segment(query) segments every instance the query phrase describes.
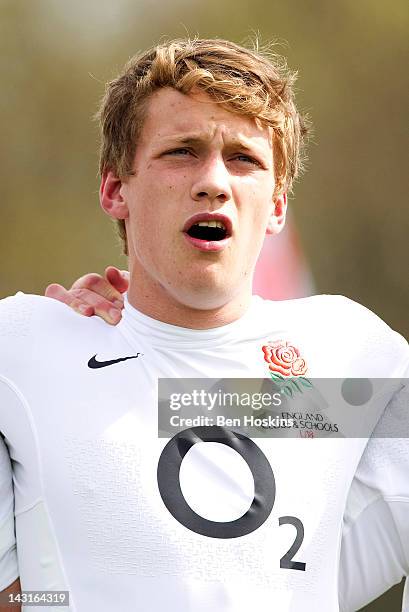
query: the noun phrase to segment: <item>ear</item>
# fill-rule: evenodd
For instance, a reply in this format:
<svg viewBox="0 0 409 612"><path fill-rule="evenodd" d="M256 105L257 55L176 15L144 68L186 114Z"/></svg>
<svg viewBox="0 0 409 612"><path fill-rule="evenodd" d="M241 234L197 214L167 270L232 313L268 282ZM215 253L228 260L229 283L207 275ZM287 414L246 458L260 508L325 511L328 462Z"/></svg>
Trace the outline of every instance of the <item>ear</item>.
<svg viewBox="0 0 409 612"><path fill-rule="evenodd" d="M121 179L115 175L112 171L108 171L102 176L99 194L100 196L100 203L104 211L110 216L115 219L126 219L129 215L128 207L122 194L122 188L123 184Z"/></svg>
<svg viewBox="0 0 409 612"><path fill-rule="evenodd" d="M281 232L284 227L285 223L287 207L287 193L282 193L274 197L274 205L268 223L266 231L267 234L277 234Z"/></svg>

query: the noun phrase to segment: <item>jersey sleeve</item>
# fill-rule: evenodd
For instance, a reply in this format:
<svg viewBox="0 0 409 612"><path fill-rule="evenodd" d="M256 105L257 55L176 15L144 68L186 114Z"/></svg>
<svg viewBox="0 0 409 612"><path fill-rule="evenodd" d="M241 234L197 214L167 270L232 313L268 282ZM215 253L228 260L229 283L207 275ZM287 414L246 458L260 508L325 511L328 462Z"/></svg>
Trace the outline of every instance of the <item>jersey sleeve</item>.
<svg viewBox="0 0 409 612"><path fill-rule="evenodd" d="M25 295L19 294L18 295L0 300L0 592L6 588L15 581L19 574L17 559L14 514L14 496L12 466L8 447L5 441L8 434L8 416L12 411L9 394L5 392L9 388L3 384L3 377L9 373L14 367L19 355L25 355L24 342L30 328L31 311Z"/></svg>
<svg viewBox="0 0 409 612"><path fill-rule="evenodd" d="M8 451L2 435L0 433L0 591L2 591L15 581L19 575L17 559L15 534L14 523L14 501L11 464Z"/></svg>
<svg viewBox="0 0 409 612"><path fill-rule="evenodd" d="M407 382L393 397L367 446L356 473L349 494L344 518L340 565L339 588L340 611L351 612L357 610L377 597L409 575L409 386ZM404 610L409 610L404 603Z"/></svg>

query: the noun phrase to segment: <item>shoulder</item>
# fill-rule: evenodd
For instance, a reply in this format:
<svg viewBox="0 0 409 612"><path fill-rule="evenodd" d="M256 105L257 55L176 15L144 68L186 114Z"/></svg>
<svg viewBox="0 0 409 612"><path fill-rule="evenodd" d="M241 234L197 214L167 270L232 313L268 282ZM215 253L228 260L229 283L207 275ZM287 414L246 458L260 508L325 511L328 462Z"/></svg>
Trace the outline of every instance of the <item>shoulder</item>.
<svg viewBox="0 0 409 612"><path fill-rule="evenodd" d="M74 326L82 325L87 319L79 315L66 305L54 299L32 294L25 294L20 292L15 295L0 300L0 337L4 339L11 338L15 341L22 338L26 338L42 332L53 330L57 327L61 329Z"/></svg>
<svg viewBox="0 0 409 612"><path fill-rule="evenodd" d="M38 295L30 294L26 294L22 292L19 292L12 296L8 296L0 300L0 310L1 318L0 323L3 323L3 316L14 318L23 316L26 319L30 317L34 311L38 311L42 309L59 309L65 305L53 299Z"/></svg>
<svg viewBox="0 0 409 612"><path fill-rule="evenodd" d="M29 343L33 335L33 331L34 323L45 299L34 295L27 295L20 292L15 295L0 300L0 358L10 354L13 346L18 348Z"/></svg>
<svg viewBox="0 0 409 612"><path fill-rule="evenodd" d="M10 296L0 300L0 337L13 336L13 335L18 336L27 332L30 325L32 310L32 300L29 298L34 298L38 296L29 296L20 292L13 296Z"/></svg>
<svg viewBox="0 0 409 612"><path fill-rule="evenodd" d="M275 302L268 300L263 300L266 311L280 311L285 318L294 323L298 321L314 325L326 326L331 327L340 325L345 328L353 329L359 327L363 324L367 326L390 329L384 321L373 312L364 306L344 296L340 295L322 294L324 295L316 295L304 298Z"/></svg>
<svg viewBox="0 0 409 612"><path fill-rule="evenodd" d="M89 318L81 316L65 305L53 299L40 296L20 293L13 296L0 300L0 375L7 376L24 369L29 370L33 364L40 363L49 353L56 354L56 348L60 351L76 345L83 341L89 336L104 335L110 326L100 319L96 317Z"/></svg>
<svg viewBox="0 0 409 612"><path fill-rule="evenodd" d="M407 341L399 334L393 330L376 314L364 306L346 297L339 295L318 295L311 297L280 302L265 302L266 311L278 318L285 328L291 330L295 336L294 340L302 339L309 354L311 364L315 362L317 375L341 376L343 372L345 376L403 377L409 366L409 347Z"/></svg>
<svg viewBox="0 0 409 612"><path fill-rule="evenodd" d="M340 329L351 334L373 330L380 332L392 331L389 327L380 317L364 306L342 295L323 294L304 298L275 302L268 300L263 300L265 314L277 317L289 325L308 325L315 328Z"/></svg>
<svg viewBox="0 0 409 612"><path fill-rule="evenodd" d="M366 307L344 296L325 296L332 305L332 314L330 318L328 330L347 351L356 350L361 357L372 363L372 376L400 377L405 376L409 363L409 346L407 340L393 329L375 313Z"/></svg>

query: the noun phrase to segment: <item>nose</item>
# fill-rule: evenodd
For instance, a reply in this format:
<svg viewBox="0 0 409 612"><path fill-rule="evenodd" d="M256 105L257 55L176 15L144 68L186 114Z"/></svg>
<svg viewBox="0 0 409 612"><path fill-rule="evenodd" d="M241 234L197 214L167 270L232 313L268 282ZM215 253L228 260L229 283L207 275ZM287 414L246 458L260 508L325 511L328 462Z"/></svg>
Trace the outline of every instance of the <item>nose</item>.
<svg viewBox="0 0 409 612"><path fill-rule="evenodd" d="M222 204L231 199L232 195L230 180L230 176L223 159L219 157L213 157L200 167L197 177L192 186L191 195L192 199L196 201L201 201L206 199L212 202L216 201Z"/></svg>

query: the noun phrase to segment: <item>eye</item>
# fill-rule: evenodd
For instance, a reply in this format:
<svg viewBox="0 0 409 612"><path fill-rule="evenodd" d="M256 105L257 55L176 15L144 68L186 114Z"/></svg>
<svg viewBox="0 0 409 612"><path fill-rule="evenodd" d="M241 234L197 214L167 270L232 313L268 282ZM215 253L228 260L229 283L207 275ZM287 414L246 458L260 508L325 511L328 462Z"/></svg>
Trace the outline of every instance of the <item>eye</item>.
<svg viewBox="0 0 409 612"><path fill-rule="evenodd" d="M250 163L259 167L261 167L261 165L259 161L252 157L248 155L244 154L238 154L232 159L245 162Z"/></svg>
<svg viewBox="0 0 409 612"><path fill-rule="evenodd" d="M172 155L176 156L177 155L186 156L191 154L191 152L189 149L185 148L176 148L178 149L173 149L164 153L164 155Z"/></svg>

